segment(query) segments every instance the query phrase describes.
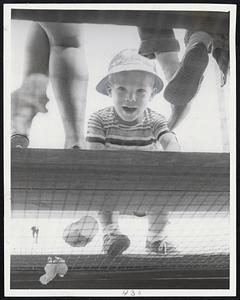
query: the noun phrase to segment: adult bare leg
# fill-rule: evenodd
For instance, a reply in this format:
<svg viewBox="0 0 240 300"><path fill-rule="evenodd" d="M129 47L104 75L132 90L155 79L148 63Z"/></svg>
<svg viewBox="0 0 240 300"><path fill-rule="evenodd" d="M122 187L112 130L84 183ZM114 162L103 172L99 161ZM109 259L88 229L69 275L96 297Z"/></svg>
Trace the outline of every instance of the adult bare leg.
<svg viewBox="0 0 240 300"><path fill-rule="evenodd" d="M11 141L12 147L27 147L29 142L28 138L32 122L33 119L38 112L48 112L45 106L49 100L46 95L48 80L49 46L48 39L44 31L38 23L32 23L27 40L25 49L23 82L21 86L11 94L11 124L12 136Z"/></svg>
<svg viewBox="0 0 240 300"><path fill-rule="evenodd" d="M178 56L178 52L174 51L170 51L168 52L159 52L155 53L156 58L162 69L166 80L169 81L173 76L179 67L180 63ZM171 115L168 121L168 126L170 130L172 130L178 126L185 117L189 111L191 105L192 104L188 103L184 105L171 105Z"/></svg>
<svg viewBox="0 0 240 300"><path fill-rule="evenodd" d="M83 43L83 29L81 24L48 23L41 23L41 25L45 30L48 36L50 44L49 76L51 81L62 119L65 132L65 148L71 148L78 145L81 149L85 147L84 127L85 123L86 102L88 82L88 72Z"/></svg>

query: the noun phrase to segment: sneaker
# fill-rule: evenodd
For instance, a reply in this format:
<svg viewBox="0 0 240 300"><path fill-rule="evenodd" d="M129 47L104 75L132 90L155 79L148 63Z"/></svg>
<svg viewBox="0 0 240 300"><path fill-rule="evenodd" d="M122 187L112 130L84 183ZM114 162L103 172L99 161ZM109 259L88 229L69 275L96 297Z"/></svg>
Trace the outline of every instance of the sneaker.
<svg viewBox="0 0 240 300"><path fill-rule="evenodd" d="M111 257L116 257L114 256L120 255L127 249L128 249L130 245L130 241L128 237L120 232L121 231L114 229L116 230L112 230L105 234L103 238L103 250L104 254L106 254Z"/></svg>
<svg viewBox="0 0 240 300"><path fill-rule="evenodd" d="M29 144L29 140L27 136L26 135L18 134L13 134L11 137L11 148L27 148Z"/></svg>
<svg viewBox="0 0 240 300"><path fill-rule="evenodd" d="M71 149L81 149L81 147L77 145L75 145L71 147L73 148Z"/></svg>
<svg viewBox="0 0 240 300"><path fill-rule="evenodd" d="M184 56L178 69L171 80L168 83L164 91L164 96L167 101L175 105L184 105L188 103L197 93L199 89L202 80L203 74L208 64L209 59L207 47L202 43L196 43L187 48Z"/></svg>
<svg viewBox="0 0 240 300"><path fill-rule="evenodd" d="M165 238L161 239L153 239L152 241L148 240L146 242L146 251L149 253L153 253L163 255L167 255L178 254L179 252L174 244L170 242Z"/></svg>

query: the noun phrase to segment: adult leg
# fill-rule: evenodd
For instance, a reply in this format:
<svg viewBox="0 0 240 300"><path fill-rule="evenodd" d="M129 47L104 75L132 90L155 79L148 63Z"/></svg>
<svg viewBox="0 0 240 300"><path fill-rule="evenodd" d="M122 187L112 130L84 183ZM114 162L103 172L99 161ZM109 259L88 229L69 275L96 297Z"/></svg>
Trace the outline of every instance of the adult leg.
<svg viewBox="0 0 240 300"><path fill-rule="evenodd" d="M142 55L147 57L151 59L156 58L160 65L163 71L166 81L170 80L178 68L180 63L178 56L178 51L179 53L180 47L179 42L176 40L173 29L165 29L143 28L139 27L138 31L141 41L139 52Z"/></svg>
<svg viewBox="0 0 240 300"><path fill-rule="evenodd" d="M30 29L25 49L23 81L21 87L12 93L11 100L11 120L12 136L11 141L12 147L27 147L29 142L28 137L32 122L33 119L38 112L48 112L45 106L49 100L46 95L46 93L48 82L48 73L49 51L49 44L48 39L44 31L38 23L32 23Z"/></svg>
<svg viewBox="0 0 240 300"><path fill-rule="evenodd" d="M184 105L175 105L171 104L171 114L169 119L168 120L168 127L171 131L172 130L178 126L186 116L189 112L191 108L191 103L188 103Z"/></svg>
<svg viewBox="0 0 240 300"><path fill-rule="evenodd" d="M166 80L169 81L171 80L178 69L180 65L180 61L179 60L177 51L169 51L167 52L156 52L155 55L158 62L162 68ZM172 130L177 127L186 116L190 110L190 105L189 103L181 105L176 100L176 103L172 104L171 105L171 115L168 121L168 126L170 130ZM164 96L166 96L165 92L164 91ZM165 97L167 101L169 99Z"/></svg>
<svg viewBox="0 0 240 300"><path fill-rule="evenodd" d="M173 29L164 29L142 28L138 27L138 31L141 41L139 53L151 59L156 58L164 74L165 78L167 82L171 80L173 76L178 69L180 65L180 61L178 57L178 53L180 49L179 43L176 39ZM169 129L174 129L184 118L189 111L190 105L179 105L175 104L170 106L172 110L170 118L168 122Z"/></svg>
<svg viewBox="0 0 240 300"><path fill-rule="evenodd" d="M197 94L202 80L202 76L208 63L208 58L207 49L211 43L211 38L206 32L187 32L185 39L186 44L188 45L184 57L180 63L178 56L178 52L180 48L178 41L175 38L174 31L171 29L154 29L140 28L138 29L141 41L139 53L150 58L156 58L159 63L168 82L164 92L164 98L172 104L172 112L168 124L169 128L172 129L176 127L184 118L190 110L190 100Z"/></svg>
<svg viewBox="0 0 240 300"><path fill-rule="evenodd" d="M209 61L208 54L210 50L212 42L212 37L208 33L201 31L197 31L191 32L187 32L185 37L186 49L183 58L179 67L171 79L168 83L164 91L164 97L171 103L175 105L185 105L191 101L195 96L199 90L203 77L204 73Z"/></svg>
<svg viewBox="0 0 240 300"><path fill-rule="evenodd" d="M49 74L62 119L65 132L65 148L70 148L77 146L84 148L85 142L84 132L85 116L88 79L88 72L83 43L83 30L82 25L76 24L52 23L41 23L41 25L45 30L48 36L50 44L50 53Z"/></svg>

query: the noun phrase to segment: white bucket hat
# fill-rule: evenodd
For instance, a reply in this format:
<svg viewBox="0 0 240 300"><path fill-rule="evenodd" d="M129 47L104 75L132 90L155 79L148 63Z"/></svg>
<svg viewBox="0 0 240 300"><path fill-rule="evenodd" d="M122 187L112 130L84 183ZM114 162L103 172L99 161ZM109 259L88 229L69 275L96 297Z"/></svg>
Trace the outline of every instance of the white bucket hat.
<svg viewBox="0 0 240 300"><path fill-rule="evenodd" d="M108 74L100 81L96 87L96 90L100 93L105 94L103 95L108 95L109 81L109 75L121 72L128 71L143 71L155 75L155 86L154 86L156 94L160 92L163 87L163 83L160 77L158 76L155 63L151 60L139 54L136 49L126 49L119 52L112 60L108 68Z"/></svg>

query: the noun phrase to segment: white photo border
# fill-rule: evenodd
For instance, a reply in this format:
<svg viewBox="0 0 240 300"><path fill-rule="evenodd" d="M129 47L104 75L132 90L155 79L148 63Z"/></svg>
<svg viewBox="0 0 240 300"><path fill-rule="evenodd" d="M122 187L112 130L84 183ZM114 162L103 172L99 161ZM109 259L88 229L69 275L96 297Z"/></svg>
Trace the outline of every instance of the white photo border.
<svg viewBox="0 0 240 300"><path fill-rule="evenodd" d="M138 3L120 4L116 3L112 4L100 4L96 3L86 4L59 3L53 4L34 4L26 3L24 4L4 4L4 188L5 192L4 197L4 212L5 234L4 245L5 259L4 257L5 296L67 296L124 296L124 290L120 289L98 290L100 289L90 290L68 290L41 290L14 290L10 288L10 253L9 249L10 231L8 224L11 222L11 206L10 197L11 193L10 168L11 157L10 150L10 119L11 73L11 9L48 9L69 10L73 9L84 10L147 10L207 11L230 12L230 28L229 32L230 40L230 95L231 99L230 104L230 124L229 128L230 134L230 242L230 288L226 290L204 289L171 289L154 289L140 290L134 289L136 296L236 296L236 42L235 38L236 34L236 17L237 5L233 4L198 4L183 4L172 3L168 4L154 3Z"/></svg>

